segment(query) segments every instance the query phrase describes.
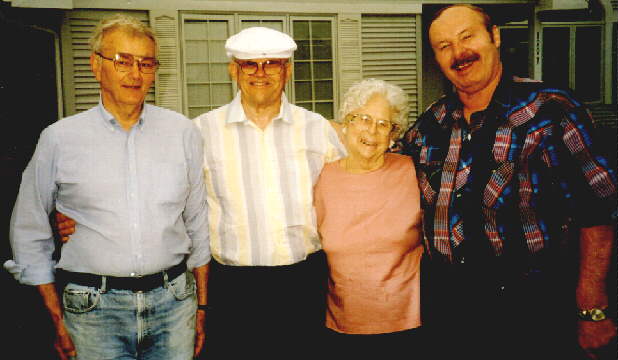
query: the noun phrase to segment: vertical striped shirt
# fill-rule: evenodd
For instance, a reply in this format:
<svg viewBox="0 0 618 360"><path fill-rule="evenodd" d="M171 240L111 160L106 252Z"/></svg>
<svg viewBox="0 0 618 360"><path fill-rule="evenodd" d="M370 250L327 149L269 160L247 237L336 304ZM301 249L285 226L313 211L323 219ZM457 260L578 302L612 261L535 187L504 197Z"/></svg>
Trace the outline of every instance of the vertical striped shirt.
<svg viewBox="0 0 618 360"><path fill-rule="evenodd" d="M313 204L313 187L325 163L336 160L346 153L329 121L320 115L291 104L282 96L280 113L263 131L247 118L242 107L239 93L231 103L197 117L194 121L200 129L206 145L204 149L204 167L209 213L209 229L212 255L219 262L227 265L250 266L272 266L293 264L303 260L310 254L321 248L316 228L316 222Z"/></svg>

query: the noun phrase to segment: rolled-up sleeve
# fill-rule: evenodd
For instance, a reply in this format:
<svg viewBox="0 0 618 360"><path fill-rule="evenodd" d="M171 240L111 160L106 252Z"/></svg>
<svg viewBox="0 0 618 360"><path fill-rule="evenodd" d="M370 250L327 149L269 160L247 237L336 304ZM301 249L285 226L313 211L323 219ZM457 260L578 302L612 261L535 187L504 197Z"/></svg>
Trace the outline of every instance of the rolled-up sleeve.
<svg viewBox="0 0 618 360"><path fill-rule="evenodd" d="M49 221L49 215L54 207L55 198L57 190L55 179L56 169L57 147L54 142L53 129L49 127L42 132L34 154L23 174L18 196L11 216L9 237L14 259L6 262L4 266L20 283L28 285L36 285L54 282L54 269L55 263L52 259L54 247L53 233Z"/></svg>
<svg viewBox="0 0 618 360"><path fill-rule="evenodd" d="M607 158L599 152L600 145L594 135L595 131L591 117L584 107L579 106L566 110L560 123L562 130L561 145L555 149L547 149L545 153L546 161L551 163L558 157L558 162L561 166L562 182L561 186L566 198L571 200L573 216L578 225L582 227L610 224L616 215L616 173L609 165ZM564 148L568 151L559 151Z"/></svg>
<svg viewBox="0 0 618 360"><path fill-rule="evenodd" d="M203 139L196 126L192 125L186 134L185 149L187 155L188 171L190 187L183 216L188 235L192 243L192 249L187 261L187 266L191 269L207 264L211 258L209 239L207 209L205 190L203 167L203 162L204 144Z"/></svg>

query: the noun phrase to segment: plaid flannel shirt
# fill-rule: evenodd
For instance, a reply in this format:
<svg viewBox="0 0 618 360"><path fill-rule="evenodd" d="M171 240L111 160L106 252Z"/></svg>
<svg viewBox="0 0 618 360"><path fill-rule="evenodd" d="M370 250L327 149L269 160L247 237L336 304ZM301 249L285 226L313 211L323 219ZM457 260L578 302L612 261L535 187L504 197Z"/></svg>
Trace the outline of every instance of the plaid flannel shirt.
<svg viewBox="0 0 618 360"><path fill-rule="evenodd" d="M576 226L585 227L611 223L616 216L616 175L593 141L594 124L584 105L575 99L570 91L549 87L544 84L510 76L505 73L489 105L485 110L472 114L470 125L463 118L463 106L454 92L445 96L429 107L406 133L395 150L412 156L417 167L424 218L425 245L430 256L441 258L448 262L459 261L473 248L485 250L492 258L508 253L535 254L546 248L560 246Z"/></svg>

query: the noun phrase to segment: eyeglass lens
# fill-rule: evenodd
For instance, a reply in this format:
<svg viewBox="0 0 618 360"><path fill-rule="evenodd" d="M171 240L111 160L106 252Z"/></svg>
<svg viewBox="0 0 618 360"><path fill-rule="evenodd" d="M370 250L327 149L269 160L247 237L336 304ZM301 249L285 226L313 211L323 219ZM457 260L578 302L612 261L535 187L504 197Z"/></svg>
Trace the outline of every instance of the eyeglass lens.
<svg viewBox="0 0 618 360"><path fill-rule="evenodd" d="M139 68L142 73L150 74L155 72L157 68L158 64L157 60L153 58L147 58L137 59L131 54L120 53L115 55L114 62L117 71L124 72L130 71L133 66L136 60Z"/></svg>
<svg viewBox="0 0 618 360"><path fill-rule="evenodd" d="M265 74L270 75L275 75L281 73L282 68L284 64L284 62L280 60L267 60L260 63L252 61L248 61L238 62L244 74L251 75L257 72L260 65Z"/></svg>
<svg viewBox="0 0 618 360"><path fill-rule="evenodd" d="M395 124L388 120L382 119L374 120L370 115L364 114L352 114L349 119L351 123L355 124L360 125L364 128L368 128L372 126L375 121L378 131L385 132L389 132L395 129Z"/></svg>

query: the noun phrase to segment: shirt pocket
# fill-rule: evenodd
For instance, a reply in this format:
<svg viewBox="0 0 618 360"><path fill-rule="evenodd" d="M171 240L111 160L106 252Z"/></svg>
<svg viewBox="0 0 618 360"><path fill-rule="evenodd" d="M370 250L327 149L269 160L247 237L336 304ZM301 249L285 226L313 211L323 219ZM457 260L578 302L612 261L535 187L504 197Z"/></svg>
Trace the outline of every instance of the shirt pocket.
<svg viewBox="0 0 618 360"><path fill-rule="evenodd" d="M162 162L152 166L150 175L150 179L145 179L146 181L150 180L154 187L151 193L154 198L160 203L169 204L179 204L184 203L188 195L189 189L188 172L185 164L181 163Z"/></svg>
<svg viewBox="0 0 618 360"><path fill-rule="evenodd" d="M428 206L431 206L435 204L440 187L442 171L444 163L443 161L432 161L428 162L417 164L417 174L422 201Z"/></svg>
<svg viewBox="0 0 618 360"><path fill-rule="evenodd" d="M505 161L503 162L495 163L494 169L492 169L491 174L483 192L483 198L482 202L484 207L492 209L498 209L502 207L512 195L512 181L515 171L515 162Z"/></svg>

